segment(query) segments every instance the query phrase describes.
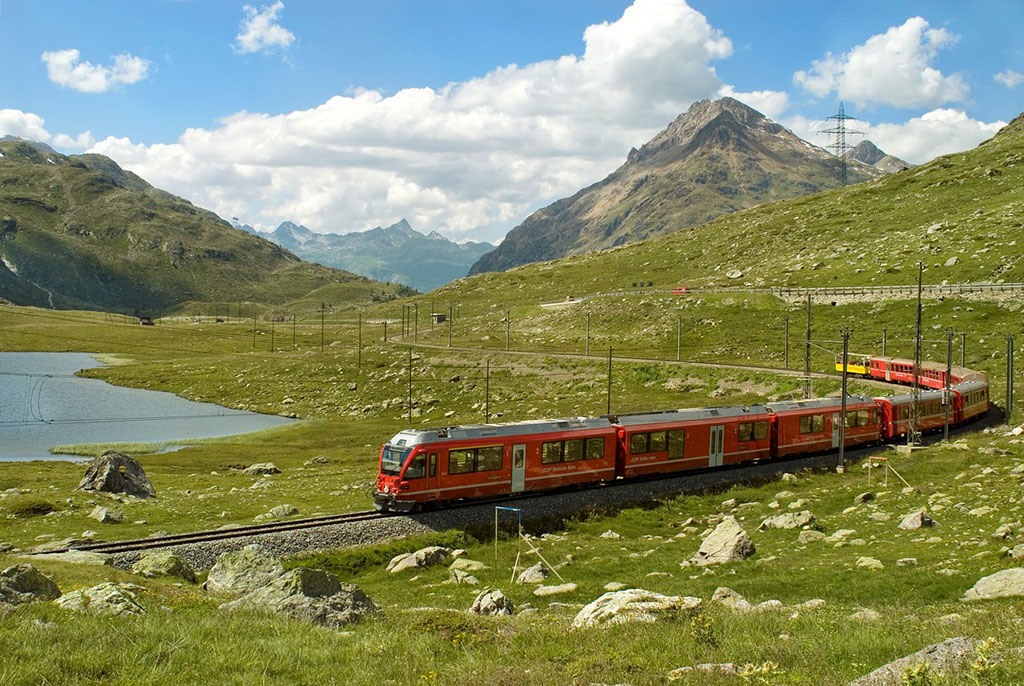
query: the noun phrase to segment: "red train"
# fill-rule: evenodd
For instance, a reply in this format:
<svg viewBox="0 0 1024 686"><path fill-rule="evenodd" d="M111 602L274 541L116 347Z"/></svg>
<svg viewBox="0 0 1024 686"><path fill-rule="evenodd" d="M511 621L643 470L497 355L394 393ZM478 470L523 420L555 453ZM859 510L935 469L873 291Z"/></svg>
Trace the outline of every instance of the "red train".
<svg viewBox="0 0 1024 686"><path fill-rule="evenodd" d="M637 414L403 430L382 446L374 505L379 510L410 511L466 499L536 491L709 467L838 449L842 398L825 398L742 406L675 410ZM847 396L844 445L855 446L906 436L912 414L913 394L885 397ZM949 421L954 425L968 422L988 412L988 380L982 373L954 367ZM863 365L850 365L849 371L891 381L903 381L905 360L890 358L866 358ZM945 421L944 390L921 392L920 430L941 428ZM923 387L945 388L945 368L927 367L942 374L925 376L923 364L920 376Z"/></svg>

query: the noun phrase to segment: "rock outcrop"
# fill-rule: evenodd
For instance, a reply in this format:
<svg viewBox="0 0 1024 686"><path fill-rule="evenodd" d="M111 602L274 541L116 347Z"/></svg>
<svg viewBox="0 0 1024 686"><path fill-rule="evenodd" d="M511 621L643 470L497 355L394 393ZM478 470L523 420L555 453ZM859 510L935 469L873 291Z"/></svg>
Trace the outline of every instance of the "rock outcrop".
<svg viewBox="0 0 1024 686"><path fill-rule="evenodd" d="M19 564L7 568L0 573L0 605L7 605L11 606L23 604L38 600L44 601L53 600L61 596L61 592L56 583L52 579L41 572L31 564Z"/></svg>
<svg viewBox="0 0 1024 686"><path fill-rule="evenodd" d="M120 493L140 498L156 497L156 492L138 461L128 455L107 449L91 462L77 489L85 491L97 491L111 493Z"/></svg>
<svg viewBox="0 0 1024 686"><path fill-rule="evenodd" d="M158 550L144 553L132 566L132 571L147 578L171 577L181 579L194 584L197 580L195 572L182 556L169 550Z"/></svg>
<svg viewBox="0 0 1024 686"><path fill-rule="evenodd" d="M756 550L755 545L747 533L732 516L726 516L710 534L705 538L696 554L688 562L698 566L704 566L742 560L754 554Z"/></svg>
<svg viewBox="0 0 1024 686"><path fill-rule="evenodd" d="M453 550L447 547L435 546L429 546L411 553L405 553L395 556L389 563L386 570L394 574L411 569L420 569L448 562L453 556Z"/></svg>
<svg viewBox="0 0 1024 686"><path fill-rule="evenodd" d="M476 596L470 610L471 613L486 615L512 615L515 611L514 603L503 594L500 590L492 589L486 589Z"/></svg>
<svg viewBox="0 0 1024 686"><path fill-rule="evenodd" d="M956 637L928 646L920 651L898 659L850 682L850 686L900 686L904 683L903 676L905 670L923 663L928 664L930 669L935 672L943 672L965 664L973 654L978 641L970 638Z"/></svg>
<svg viewBox="0 0 1024 686"><path fill-rule="evenodd" d="M145 611L138 601L134 591L137 587L127 584L121 584L110 582L105 582L93 587L71 591L53 602L60 607L72 611L100 615L122 616L143 614Z"/></svg>
<svg viewBox="0 0 1024 686"><path fill-rule="evenodd" d="M964 599L969 601L1008 597L1017 597L1024 596L1024 568L1017 567L1003 570L982 578L971 588L965 592Z"/></svg>
<svg viewBox="0 0 1024 686"><path fill-rule="evenodd" d="M238 595L255 591L265 586L284 573L284 567L261 546L254 544L239 550L220 555L210 570L204 587L213 594Z"/></svg>
<svg viewBox="0 0 1024 686"><path fill-rule="evenodd" d="M572 628L580 628L636 622L654 623L660 619L697 608L702 602L700 598L691 597L667 596L642 589L633 588L604 594L581 609L573 621Z"/></svg>

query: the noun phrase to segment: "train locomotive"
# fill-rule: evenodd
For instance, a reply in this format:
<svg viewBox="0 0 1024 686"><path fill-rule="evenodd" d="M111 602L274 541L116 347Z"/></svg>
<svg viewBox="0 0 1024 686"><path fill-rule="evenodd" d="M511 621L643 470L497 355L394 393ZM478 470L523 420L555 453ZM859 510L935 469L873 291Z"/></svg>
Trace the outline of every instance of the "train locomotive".
<svg viewBox="0 0 1024 686"><path fill-rule="evenodd" d="M753 405L670 410L642 413L402 430L382 446L374 502L377 510L406 512L442 506L457 501L604 483L618 480L829 451L838 448L842 421L845 447L860 446L905 437L910 427L914 393L882 397L847 395L844 418L841 397L784 401ZM951 425L965 424L986 414L989 408L988 381L985 374L953 366L946 394L946 367L924 362L919 368L920 397L918 427L922 432L943 427L948 416ZM894 383L913 383L913 361L887 357L866 357L847 366L847 372Z"/></svg>

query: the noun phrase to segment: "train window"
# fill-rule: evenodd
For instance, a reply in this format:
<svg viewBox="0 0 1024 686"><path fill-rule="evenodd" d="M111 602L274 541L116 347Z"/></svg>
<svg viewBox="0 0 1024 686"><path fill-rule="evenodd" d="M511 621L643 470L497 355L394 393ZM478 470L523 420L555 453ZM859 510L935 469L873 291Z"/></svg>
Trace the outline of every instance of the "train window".
<svg viewBox="0 0 1024 686"><path fill-rule="evenodd" d="M870 410L865 409L863 410L857 410L857 426L866 426L871 424Z"/></svg>
<svg viewBox="0 0 1024 686"><path fill-rule="evenodd" d="M825 423L824 422L824 415L813 415L812 417L811 428L813 433L823 432Z"/></svg>
<svg viewBox="0 0 1024 686"><path fill-rule="evenodd" d="M681 430L672 430L668 431L668 459L674 459L682 458L684 456L685 442L685 431Z"/></svg>
<svg viewBox="0 0 1024 686"><path fill-rule="evenodd" d="M432 453L429 457L429 476L432 477L436 476L437 460L437 454Z"/></svg>
<svg viewBox="0 0 1024 686"><path fill-rule="evenodd" d="M799 419L799 433L804 434L811 432L811 416L801 416Z"/></svg>
<svg viewBox="0 0 1024 686"><path fill-rule="evenodd" d="M746 423L739 423L738 426L737 435L738 441L743 442L751 441L753 438L753 424L748 422Z"/></svg>
<svg viewBox="0 0 1024 686"><path fill-rule="evenodd" d="M844 427L849 428L856 427L857 423L857 411L847 411L845 416Z"/></svg>
<svg viewBox="0 0 1024 686"><path fill-rule="evenodd" d="M649 452L664 452L667 448L666 431L660 431L658 432L652 432L650 435Z"/></svg>
<svg viewBox="0 0 1024 686"><path fill-rule="evenodd" d="M594 459L600 459L604 457L605 447L605 439L601 437L594 437L586 439L586 452L585 459L591 460Z"/></svg>
<svg viewBox="0 0 1024 686"><path fill-rule="evenodd" d="M422 453L420 453L413 458L407 467L404 476L405 479L414 479L421 478L425 475L426 455Z"/></svg>
<svg viewBox="0 0 1024 686"><path fill-rule="evenodd" d="M649 452L647 450L649 434L645 433L633 433L630 438L630 453L635 454Z"/></svg>
<svg viewBox="0 0 1024 686"><path fill-rule="evenodd" d="M541 460L542 464L551 464L561 462L562 444L561 440L554 442L543 442Z"/></svg>
<svg viewBox="0 0 1024 686"><path fill-rule="evenodd" d="M500 470L502 467L502 454L503 450L502 446L490 446L477 449L477 459L475 469L476 472L485 471Z"/></svg>
<svg viewBox="0 0 1024 686"><path fill-rule="evenodd" d="M765 421L754 422L753 433L754 440L765 440L768 436L768 422Z"/></svg>
<svg viewBox="0 0 1024 686"><path fill-rule="evenodd" d="M474 450L470 449L466 450L449 450L449 463L448 474L460 474L469 473L474 471Z"/></svg>
<svg viewBox="0 0 1024 686"><path fill-rule="evenodd" d="M576 461L583 459L583 439L574 439L565 441L563 461L567 462Z"/></svg>

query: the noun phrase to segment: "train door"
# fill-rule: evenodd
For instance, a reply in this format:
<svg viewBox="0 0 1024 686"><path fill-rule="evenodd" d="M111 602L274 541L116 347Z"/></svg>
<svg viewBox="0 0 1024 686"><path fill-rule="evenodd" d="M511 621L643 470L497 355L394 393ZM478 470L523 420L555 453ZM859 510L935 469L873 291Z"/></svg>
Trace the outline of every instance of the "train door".
<svg viewBox="0 0 1024 686"><path fill-rule="evenodd" d="M832 448L839 448L840 426L840 413L832 413Z"/></svg>
<svg viewBox="0 0 1024 686"><path fill-rule="evenodd" d="M510 492L515 493L522 492L525 488L525 476L526 448L526 444L518 444L513 446L512 451L512 468L511 485Z"/></svg>
<svg viewBox="0 0 1024 686"><path fill-rule="evenodd" d="M710 427L709 461L708 466L713 467L722 466L724 453L724 426L718 425Z"/></svg>

